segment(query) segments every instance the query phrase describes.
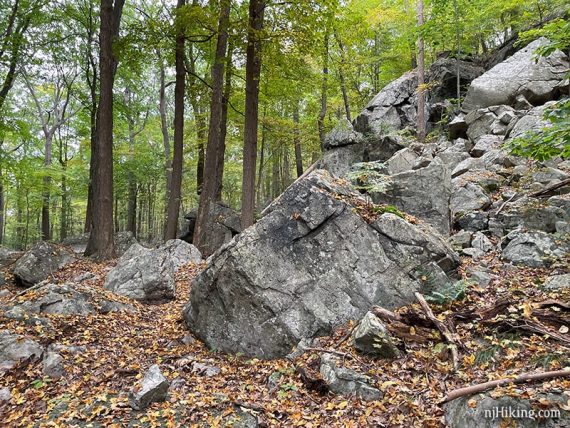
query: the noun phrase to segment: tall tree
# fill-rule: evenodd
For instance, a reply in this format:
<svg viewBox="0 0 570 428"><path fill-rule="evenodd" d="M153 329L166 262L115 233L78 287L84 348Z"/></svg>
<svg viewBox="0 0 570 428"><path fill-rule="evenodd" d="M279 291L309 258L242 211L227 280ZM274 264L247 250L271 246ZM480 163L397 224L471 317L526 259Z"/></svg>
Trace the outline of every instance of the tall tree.
<svg viewBox="0 0 570 428"><path fill-rule="evenodd" d="M424 23L424 4L423 0L418 0L417 6L418 24L419 30L420 32L418 40L418 69L417 73L418 79L418 86L417 90L418 94L417 128L418 140L423 143L425 139L426 133L425 108L425 90L424 86L425 82L425 55L423 35L421 33L423 29L422 27Z"/></svg>
<svg viewBox="0 0 570 428"><path fill-rule="evenodd" d="M323 61L322 75L321 88L321 106L318 117L318 128L320 145L322 150L324 146L325 134L325 120L327 109L328 76L329 72L329 68L328 64L329 60L329 38L328 27L325 31L323 42L323 51L322 55Z"/></svg>
<svg viewBox="0 0 570 428"><path fill-rule="evenodd" d="M294 138L295 160L297 177L300 177L303 173L303 167L301 146L300 129L299 120L300 122L299 102L297 101L294 108L293 117L295 127L294 132Z"/></svg>
<svg viewBox="0 0 570 428"><path fill-rule="evenodd" d="M244 132L243 171L241 217L242 229L253 225L255 216L255 183L258 131L258 120L259 86L262 62L261 49L261 32L263 28L265 8L266 4L265 0L250 0L249 7L249 22L246 55L246 86Z"/></svg>
<svg viewBox="0 0 570 428"><path fill-rule="evenodd" d="M185 86L186 71L184 62L185 50L185 27L183 21L181 12L186 3L185 0L178 0L177 5L177 29L175 55L175 67L176 71L175 88L175 98L173 151L171 181L171 187L169 190L169 197L167 213L167 218L165 230L165 239L175 239L178 231L178 222L180 207L182 176L183 154L184 124L184 108Z"/></svg>
<svg viewBox="0 0 570 428"><path fill-rule="evenodd" d="M91 231L85 254L99 260L109 259L115 256L113 220L113 91L117 62L113 50L113 39L114 34L118 35L120 21L125 0L107 0L101 0L100 21L100 54L99 59L100 93L98 111L98 137L95 142L94 150L91 155L92 168L94 169L92 187L92 194L93 202L92 207L93 219Z"/></svg>
<svg viewBox="0 0 570 428"><path fill-rule="evenodd" d="M212 82L212 91L210 107L210 119L205 158L205 173L203 179L202 191L200 195L198 213L194 231L193 242L203 254L210 255L215 249L209 247L207 232L214 220L210 214L210 206L215 200L217 190L218 176L222 173L218 170L219 164L218 160L222 142L222 128L224 77L225 61L228 42L228 35L231 1L227 0L220 0L220 13L218 23L218 33L214 63L211 70Z"/></svg>

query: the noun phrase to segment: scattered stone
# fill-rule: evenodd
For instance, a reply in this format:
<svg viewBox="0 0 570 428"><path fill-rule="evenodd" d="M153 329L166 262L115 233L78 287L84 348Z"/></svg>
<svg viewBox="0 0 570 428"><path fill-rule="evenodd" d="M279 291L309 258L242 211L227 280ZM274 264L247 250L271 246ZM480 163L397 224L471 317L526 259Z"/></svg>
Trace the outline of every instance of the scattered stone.
<svg viewBox="0 0 570 428"><path fill-rule="evenodd" d="M19 251L15 251L2 246L0 246L0 270L12 264L18 260L23 254L23 253Z"/></svg>
<svg viewBox="0 0 570 428"><path fill-rule="evenodd" d="M62 377L65 372L63 364L64 359L59 353L52 351L48 350L44 356L43 363L43 367L42 371L44 375L48 376L53 379L58 379Z"/></svg>
<svg viewBox="0 0 570 428"><path fill-rule="evenodd" d="M135 386L129 395L129 405L135 410L143 410L149 406L152 402L162 402L166 400L168 390L170 385L168 381L161 372L158 365L152 365L145 374L139 385Z"/></svg>
<svg viewBox="0 0 570 428"><path fill-rule="evenodd" d="M473 233L467 230L460 230L459 232L451 236L448 240L450 244L455 250L459 250L470 247Z"/></svg>
<svg viewBox="0 0 570 428"><path fill-rule="evenodd" d="M495 275L492 275L490 270L484 267L476 266L470 267L467 271L470 275L470 279L476 282L479 287L482 288L486 288L495 277Z"/></svg>
<svg viewBox="0 0 570 428"><path fill-rule="evenodd" d="M42 356L43 352L43 348L36 342L23 336L13 333L8 330L0 330L0 372L12 369L21 362L39 360Z"/></svg>
<svg viewBox="0 0 570 428"><path fill-rule="evenodd" d="M470 257L474 259L479 259L485 255L485 252L484 252L478 248L469 247L471 248L466 248L462 250L461 249L461 253Z"/></svg>
<svg viewBox="0 0 570 428"><path fill-rule="evenodd" d="M388 359L396 358L400 356L400 351L382 321L371 312L367 312L353 333L352 338L354 345L358 350L364 353L369 354Z"/></svg>
<svg viewBox="0 0 570 428"><path fill-rule="evenodd" d="M473 157L477 158L482 156L486 153L490 151L498 148L503 140L503 138L495 135L482 135L477 141L470 153Z"/></svg>
<svg viewBox="0 0 570 428"><path fill-rule="evenodd" d="M418 159L418 155L412 150L408 148L404 148L396 153L386 162L389 174L393 175L394 174L411 170L415 163Z"/></svg>
<svg viewBox="0 0 570 428"><path fill-rule="evenodd" d="M368 401L376 400L382 397L381 391L371 386L369 377L358 373L350 369L339 367L339 359L332 355L326 353L321 356L321 361L320 372L322 377L328 385L331 391L337 394L348 396L357 396L362 399Z"/></svg>
<svg viewBox="0 0 570 428"><path fill-rule="evenodd" d="M460 213L456 216L455 221L455 225L459 230L474 231L472 232L486 230L489 226L489 217L487 213L480 211L473 211L475 212Z"/></svg>
<svg viewBox="0 0 570 428"><path fill-rule="evenodd" d="M541 231L525 232L520 230L516 230L509 233L506 237L502 245L503 247L502 258L514 264L523 265L531 267L543 267L551 265L555 260L567 257L570 247L570 243L567 239L558 241L554 236Z"/></svg>
<svg viewBox="0 0 570 428"><path fill-rule="evenodd" d="M62 247L42 241L37 244L20 258L14 266L14 276L17 283L22 286L26 287L30 287L39 283L45 280L55 272L76 260L74 254Z"/></svg>
<svg viewBox="0 0 570 428"><path fill-rule="evenodd" d="M480 250L485 253L491 251L495 248L491 241L481 232L477 232L473 235L472 244L471 242L472 247Z"/></svg>
<svg viewBox="0 0 570 428"><path fill-rule="evenodd" d="M465 120L465 116L463 114L459 114L450 121L448 125L449 134L449 138L453 140L457 138L468 138L466 133L468 126Z"/></svg>
<svg viewBox="0 0 570 428"><path fill-rule="evenodd" d="M492 202L485 192L479 185L459 179L454 179L452 182L452 189L449 207L453 218L461 214L471 211L486 209Z"/></svg>
<svg viewBox="0 0 570 428"><path fill-rule="evenodd" d="M208 377L212 377L218 375L221 371L220 367L211 366L198 362L193 362L192 365L192 371L198 374L198 375L202 375Z"/></svg>
<svg viewBox="0 0 570 428"><path fill-rule="evenodd" d="M558 291L566 288L570 288L570 274L564 274L560 275L556 275L548 277L544 283L544 288L548 290Z"/></svg>
<svg viewBox="0 0 570 428"><path fill-rule="evenodd" d="M10 389L7 387L2 387L4 388L0 388L0 406L4 404L9 402L11 400L12 396Z"/></svg>
<svg viewBox="0 0 570 428"><path fill-rule="evenodd" d="M452 272L458 264L458 256L436 232L420 224L413 225L395 214L384 213L369 225L355 210L353 203L368 205L346 182L335 180L325 171L316 170L292 185L266 209L266 215L211 258L208 267L195 278L192 284L189 303L183 311L189 329L209 346L225 352L237 353L264 358L275 358L287 355L301 339L325 335L351 319L360 319L375 303L389 309L416 300L413 293L423 288L416 272L435 262L440 271Z"/></svg>

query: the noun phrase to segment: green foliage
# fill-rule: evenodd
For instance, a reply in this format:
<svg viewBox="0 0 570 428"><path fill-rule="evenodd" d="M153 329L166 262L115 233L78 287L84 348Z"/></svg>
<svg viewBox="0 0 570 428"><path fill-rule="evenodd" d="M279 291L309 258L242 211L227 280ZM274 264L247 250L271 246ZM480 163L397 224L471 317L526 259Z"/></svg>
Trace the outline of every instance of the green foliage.
<svg viewBox="0 0 570 428"><path fill-rule="evenodd" d="M544 116L550 123L548 126L536 131L531 131L517 138L508 141L504 146L515 155L532 158L540 161L544 161L556 157L560 157L566 159L570 157L570 98L557 103L546 110Z"/></svg>
<svg viewBox="0 0 570 428"><path fill-rule="evenodd" d="M428 295L426 297L426 301L439 305L443 305L462 300L465 298L466 293L469 282L464 280L461 280L447 286L439 291L433 291Z"/></svg>

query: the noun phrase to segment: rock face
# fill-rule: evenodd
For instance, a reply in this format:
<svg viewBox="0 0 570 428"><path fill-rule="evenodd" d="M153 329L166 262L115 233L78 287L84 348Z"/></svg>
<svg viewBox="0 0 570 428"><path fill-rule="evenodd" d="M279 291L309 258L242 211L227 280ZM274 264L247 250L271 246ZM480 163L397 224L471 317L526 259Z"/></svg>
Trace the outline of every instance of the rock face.
<svg viewBox="0 0 570 428"><path fill-rule="evenodd" d="M292 185L268 208L266 216L237 237L211 259L209 265L193 282L189 302L184 311L184 316L190 330L210 346L219 350L266 358L284 357L302 339L326 334L350 319L360 319L374 303L391 309L414 300L413 292L420 289L419 272L430 267L441 272L454 270L458 263L458 257L442 238L393 214L384 214L371 224L366 223L350 201L364 202L350 187L336 181L325 171L317 170Z"/></svg>
<svg viewBox="0 0 570 428"><path fill-rule="evenodd" d="M109 272L105 284L105 288L117 293L140 301L158 303L173 299L175 295L175 283L174 279L175 271L183 264L191 262L197 263L201 261L200 252L192 245L180 240L170 240L157 249L149 249L137 244L133 245L121 258L116 267Z"/></svg>
<svg viewBox="0 0 570 428"><path fill-rule="evenodd" d="M143 410L149 406L152 402L161 402L166 400L168 390L170 385L168 381L164 376L157 365L152 365L145 374L140 385L137 385L129 395L129 405L136 410Z"/></svg>
<svg viewBox="0 0 570 428"><path fill-rule="evenodd" d="M385 190L369 192L374 203L382 203L396 206L400 210L420 218L432 226L441 234L448 235L450 230L450 219L449 206L451 194L451 172L440 159L436 159L427 166L416 170L407 171L387 177Z"/></svg>
<svg viewBox="0 0 570 428"><path fill-rule="evenodd" d="M27 252L18 260L14 266L14 276L17 283L28 288L48 278L51 274L67 265L75 260L74 255L66 249L46 242L40 242Z"/></svg>
<svg viewBox="0 0 570 428"><path fill-rule="evenodd" d="M43 348L35 341L13 333L7 330L2 330L0 333L0 371L10 370L22 361L29 360L37 360L41 358L43 353Z"/></svg>
<svg viewBox="0 0 570 428"><path fill-rule="evenodd" d="M321 361L320 373L332 392L342 395L349 396L357 396L364 400L376 400L382 397L381 391L371 386L369 378L350 369L339 367L339 359L330 354L323 354Z"/></svg>
<svg viewBox="0 0 570 428"><path fill-rule="evenodd" d="M547 58L540 58L535 62L534 50L548 43L546 39L542 38L533 42L503 62L497 65L472 82L463 105L463 109L470 110L492 106L514 104L518 95L523 95L532 105L538 105L556 98L564 87L564 77L568 67L568 59L565 54L560 51L556 51Z"/></svg>
<svg viewBox="0 0 570 428"><path fill-rule="evenodd" d="M0 246L0 269L1 269L13 263L21 257L23 253L18 251L16 251Z"/></svg>
<svg viewBox="0 0 570 428"><path fill-rule="evenodd" d="M363 318L353 333L352 338L355 348L364 353L378 356L384 358L395 358L399 356L400 352L390 334L381 320L369 311Z"/></svg>
<svg viewBox="0 0 570 428"><path fill-rule="evenodd" d="M211 208L210 215L214 217L214 222L211 227L211 230L206 232L209 236L208 249L209 250L205 256L210 255L223 245L231 240L237 234L241 232L240 215L228 206L220 202L211 203ZM179 238L180 239L189 243L192 243L194 231L197 215L197 211L193 211L185 216L186 223Z"/></svg>

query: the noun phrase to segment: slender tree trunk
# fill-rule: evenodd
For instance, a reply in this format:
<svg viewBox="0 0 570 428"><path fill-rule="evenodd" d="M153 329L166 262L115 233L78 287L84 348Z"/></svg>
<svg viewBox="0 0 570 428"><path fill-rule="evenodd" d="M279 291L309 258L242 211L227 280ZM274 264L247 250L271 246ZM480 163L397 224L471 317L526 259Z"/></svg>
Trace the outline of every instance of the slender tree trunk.
<svg viewBox="0 0 570 428"><path fill-rule="evenodd" d="M135 175L132 170L130 170L135 159L135 135L136 135L134 119L130 113L127 114L128 132L129 156L131 163L127 176L128 186L127 215L127 223L126 230L132 232L135 237L137 236L136 224L137 198L137 184ZM125 91L125 102L130 109L132 98L130 89L127 87Z"/></svg>
<svg viewBox="0 0 570 428"><path fill-rule="evenodd" d="M180 206L182 176L183 154L184 109L185 83L186 72L184 63L185 37L185 32L180 19L176 43L176 57L175 61L176 65L175 100L174 125L174 148L173 152L171 186L169 198L167 220L165 234L165 240L171 239L175 239L178 231L178 221ZM185 4L185 0L178 0L177 7L179 11Z"/></svg>
<svg viewBox="0 0 570 428"><path fill-rule="evenodd" d="M290 172L291 168L289 154L289 147L286 145L282 145L281 148L283 154L282 159L282 173L283 183L282 188L285 189L290 185L292 181Z"/></svg>
<svg viewBox="0 0 570 428"><path fill-rule="evenodd" d="M60 186L61 190L60 233L60 242L66 239L68 235L69 221L69 195L67 187L67 176L66 176L68 159L67 150L68 150L67 141L65 144L60 137L59 152L59 162L62 169L61 182Z"/></svg>
<svg viewBox="0 0 570 428"><path fill-rule="evenodd" d="M222 112L220 130L221 135L219 149L217 152L217 165L216 170L218 173L216 177L216 187L214 197L215 201L222 201L223 179L224 166L226 143L228 110L231 93L232 73L232 63L233 47L230 42L226 58L225 83L222 104Z"/></svg>
<svg viewBox="0 0 570 428"><path fill-rule="evenodd" d="M329 36L328 29L324 36L323 63L322 77L321 92L321 107L318 118L318 128L321 151L324 147L325 133L325 120L327 109L328 76L329 70L328 71L329 48Z"/></svg>
<svg viewBox="0 0 570 428"><path fill-rule="evenodd" d="M460 20L458 4L457 0L454 0L453 3L454 9L456 40L455 39L456 47L456 88L457 106L459 112L461 108L461 91L460 68L461 40L459 21Z"/></svg>
<svg viewBox="0 0 570 428"><path fill-rule="evenodd" d="M334 36L336 40L339 47L341 61L340 62L339 70L338 71L340 84L344 105L346 117L348 121L352 121L351 117L350 106L347 89L345 77L344 73L344 69L346 62L346 55L344 45L338 33L335 28L334 32Z"/></svg>
<svg viewBox="0 0 570 428"><path fill-rule="evenodd" d="M261 193L263 180L263 170L265 161L266 141L266 129L263 125L264 120L266 116L267 107L264 106L262 118L261 142L260 153L260 160L258 170L257 178L256 201L257 206L260 207L262 204L262 197Z"/></svg>
<svg viewBox="0 0 570 428"><path fill-rule="evenodd" d="M4 215L5 209L5 194L3 182L3 177L1 165L0 166L0 245L3 244L4 238L4 227L5 219ZM0 145L1 147L1 142Z"/></svg>
<svg viewBox="0 0 570 428"><path fill-rule="evenodd" d="M418 140L423 143L425 139L426 134L425 111L425 92L424 88L425 78L425 56L423 36L420 35L418 42L418 99L417 126L417 132ZM422 28L424 21L424 13L423 0L418 0L417 6L418 10L418 27Z"/></svg>
<svg viewBox="0 0 570 428"><path fill-rule="evenodd" d="M379 39L380 39L378 31L374 31L374 52L373 75L373 86L375 94L379 92L380 88L380 63L378 60L380 53L380 46L379 48L380 43Z"/></svg>
<svg viewBox="0 0 570 428"><path fill-rule="evenodd" d="M301 146L300 130L299 119L299 103L297 102L294 109L293 118L295 126L294 133L294 138L295 160L297 177L300 177L303 173L302 153Z"/></svg>
<svg viewBox="0 0 570 428"><path fill-rule="evenodd" d="M117 34L124 0L116 0L114 9L112 0L101 0L100 47L100 88L98 137L96 141L96 149L92 156L95 160L96 167L92 184L93 194L92 212L93 216L92 228L85 254L99 260L106 260L115 256L113 221L113 94L114 78L117 64L113 52L113 35Z"/></svg>
<svg viewBox="0 0 570 428"><path fill-rule="evenodd" d="M204 255L210 255L215 249L210 247L207 233L213 221L210 215L210 204L215 201L216 188L219 174L218 167L218 162L221 139L222 112L225 61L228 39L228 33L230 10L230 0L221 0L218 27L218 34L214 64L212 68L212 91L210 109L210 118L205 159L205 173L194 232L193 242Z"/></svg>
<svg viewBox="0 0 570 428"><path fill-rule="evenodd" d="M280 167L279 169L280 161L279 150L275 147L273 147L271 153L272 159L271 157L272 165L272 176L271 187L272 199L276 198L281 194L280 181L281 183L280 172Z"/></svg>
<svg viewBox="0 0 570 428"><path fill-rule="evenodd" d="M168 124L166 103L165 82L165 67L159 54L160 68L160 79L159 102L159 108L161 123L161 128L163 140L164 155L165 165L164 164L165 172L165 207L164 211L165 219L167 216L168 204L171 186L171 154L169 130Z"/></svg>
<svg viewBox="0 0 570 428"><path fill-rule="evenodd" d="M260 33L263 28L265 6L265 0L250 0L249 7L249 20L248 37L246 53L246 87L244 133L243 168L241 224L243 229L253 225L255 216L255 182L258 130L258 119L259 85L262 64L261 39Z"/></svg>
<svg viewBox="0 0 570 428"><path fill-rule="evenodd" d="M43 179L43 185L41 225L42 240L47 241L51 240L50 215L50 194L51 178L47 169L51 167L52 163L52 154L53 136L49 132L45 138L45 144L44 148L45 152L44 165L46 169L46 174Z"/></svg>

